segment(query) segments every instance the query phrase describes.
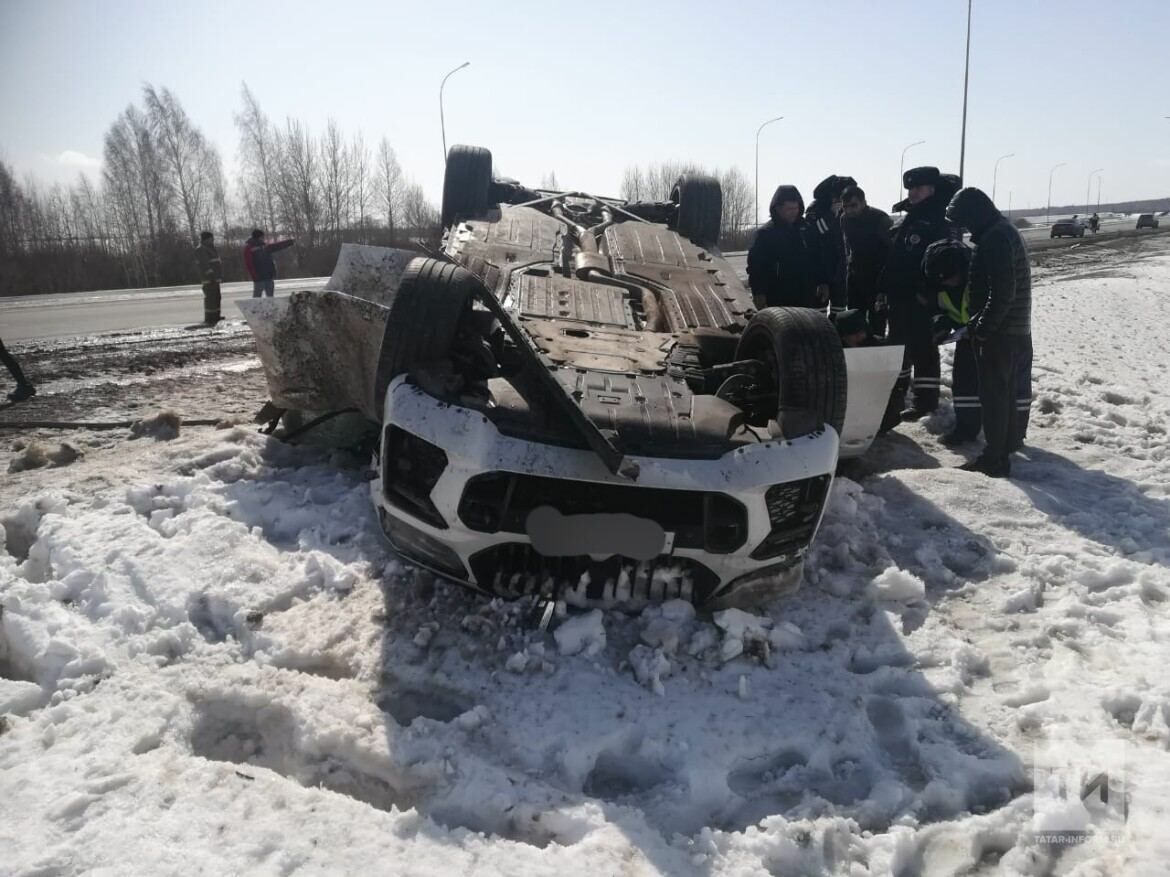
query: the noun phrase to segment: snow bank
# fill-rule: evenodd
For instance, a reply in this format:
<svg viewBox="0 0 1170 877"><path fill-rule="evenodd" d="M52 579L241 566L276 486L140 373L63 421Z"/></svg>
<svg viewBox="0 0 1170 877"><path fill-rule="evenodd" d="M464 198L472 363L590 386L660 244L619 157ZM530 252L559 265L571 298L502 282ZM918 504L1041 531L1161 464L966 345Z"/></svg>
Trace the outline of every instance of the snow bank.
<svg viewBox="0 0 1170 877"><path fill-rule="evenodd" d="M950 469L962 459L935 441L951 415L946 406L931 422L908 425L835 480L821 533L807 559L805 587L792 598L748 612L703 613L676 601L635 614L558 611L549 631L527 602L484 601L414 570L389 551L371 510L365 471L237 429L92 451L68 469L34 469L0 483L0 836L6 868L17 873L350 873L391 861L416 874L962 874L1161 873L1167 855L1163 815L1170 804L1170 689L1163 671L1170 632L1170 396L1162 386L1170 361L1148 307L1170 278L1170 254L1151 240L1145 258L1090 247L1037 277L1036 407L1027 449L1007 482ZM1115 826L1051 793L1052 760L1083 772L1058 775L1077 787L1098 767L1124 779L1128 821ZM1045 843L1038 832L1090 829L1075 848ZM1125 751L1124 765L1108 759L1114 743Z"/></svg>

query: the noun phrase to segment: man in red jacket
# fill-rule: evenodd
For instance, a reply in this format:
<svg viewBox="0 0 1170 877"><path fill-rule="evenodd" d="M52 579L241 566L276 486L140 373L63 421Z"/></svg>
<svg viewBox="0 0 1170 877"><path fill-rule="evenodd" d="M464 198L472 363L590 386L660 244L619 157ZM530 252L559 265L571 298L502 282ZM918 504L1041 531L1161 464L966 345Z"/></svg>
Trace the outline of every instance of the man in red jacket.
<svg viewBox="0 0 1170 877"><path fill-rule="evenodd" d="M265 240L265 231L256 228L244 248L244 261L246 269L253 282L253 297L260 297L264 294L271 298L274 294L274 283L276 276L275 262L272 254L292 245L295 241L290 239L267 244Z"/></svg>

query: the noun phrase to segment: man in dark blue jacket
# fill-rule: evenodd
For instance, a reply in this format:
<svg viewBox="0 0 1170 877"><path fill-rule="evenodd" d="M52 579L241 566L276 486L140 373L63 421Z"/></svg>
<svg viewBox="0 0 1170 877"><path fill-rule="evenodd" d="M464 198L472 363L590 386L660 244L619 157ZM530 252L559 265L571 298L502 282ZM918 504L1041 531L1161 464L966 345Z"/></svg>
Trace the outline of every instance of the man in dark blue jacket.
<svg viewBox="0 0 1170 877"><path fill-rule="evenodd" d="M824 309L829 297L828 279L818 251L816 238L805 221L803 200L796 186L782 185L776 190L769 207L771 221L760 228L749 251L747 269L750 287L758 307L776 306Z"/></svg>
<svg viewBox="0 0 1170 877"><path fill-rule="evenodd" d="M999 212L986 194L974 187L961 190L947 208L947 217L958 226L969 230L975 249L970 268L970 318L969 328L977 363L985 447L980 456L961 468L995 477L1010 477L1010 454L1022 446L1028 411L1022 407L1017 384L1021 371L1030 372L1032 356L1030 266L1026 247L1017 229Z"/></svg>
<svg viewBox="0 0 1170 877"><path fill-rule="evenodd" d="M276 267L272 254L293 244L294 240L290 239L267 244L265 240L265 231L256 228L244 248L244 260L246 269L253 282L253 297L260 297L263 293L270 297L274 296L274 283L276 276Z"/></svg>

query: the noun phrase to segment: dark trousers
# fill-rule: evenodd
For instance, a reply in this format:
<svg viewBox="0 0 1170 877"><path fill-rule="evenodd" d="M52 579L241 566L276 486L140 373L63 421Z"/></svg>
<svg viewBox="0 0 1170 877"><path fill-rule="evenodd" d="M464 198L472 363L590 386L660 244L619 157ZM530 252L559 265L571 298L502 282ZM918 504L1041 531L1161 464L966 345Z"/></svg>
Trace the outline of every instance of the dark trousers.
<svg viewBox="0 0 1170 877"><path fill-rule="evenodd" d="M891 303L889 317L890 330L888 339L890 343L906 345L902 371L894 387L894 398L902 401L908 388L913 387L913 406L917 411L928 412L934 411L938 407L940 376L940 358L932 333L933 311L915 301Z"/></svg>
<svg viewBox="0 0 1170 877"><path fill-rule="evenodd" d="M29 383L16 359L7 351L3 344L2 339L0 339L0 360L5 366L18 386L28 386Z"/></svg>
<svg viewBox="0 0 1170 877"><path fill-rule="evenodd" d="M846 287L845 283L840 281L831 281L829 285L830 287L830 295L829 310L831 314L836 314L847 309L848 305Z"/></svg>
<svg viewBox="0 0 1170 877"><path fill-rule="evenodd" d="M1018 409L1018 374L1024 363L1031 360L1031 340L1029 336L998 335L986 340L973 343L978 370L979 392L982 410L985 441L984 457L994 463L1005 462L1018 441L1022 442L1021 418L1017 417Z"/></svg>
<svg viewBox="0 0 1170 877"><path fill-rule="evenodd" d="M1032 374L1033 352L1031 336L1018 336L1015 352L1015 408L1011 438L1009 448L1017 451L1025 443L1030 417L1030 411L1032 396Z"/></svg>
<svg viewBox="0 0 1170 877"><path fill-rule="evenodd" d="M983 419L979 387L978 366L972 341L966 337L956 343L953 361L952 393L957 432L973 437L978 435L983 426ZM1031 376L1033 355L1030 336L1016 336L1013 355L1014 365L1014 412L1008 446L1010 450L1016 450L1025 443L1029 421L1032 392Z"/></svg>
<svg viewBox="0 0 1170 877"><path fill-rule="evenodd" d="M974 438L978 435L982 427L982 417L979 390L978 369L972 341L964 337L956 342L952 366L952 394L955 417L955 432Z"/></svg>
<svg viewBox="0 0 1170 877"><path fill-rule="evenodd" d="M848 308L860 310L866 315L871 334L883 336L886 334L887 316L885 310L877 311L875 307L876 297L876 284L867 282L851 277L848 283Z"/></svg>
<svg viewBox="0 0 1170 877"><path fill-rule="evenodd" d="M202 286L204 301L204 321L209 324L217 322L221 319L221 293L219 281L204 282Z"/></svg>

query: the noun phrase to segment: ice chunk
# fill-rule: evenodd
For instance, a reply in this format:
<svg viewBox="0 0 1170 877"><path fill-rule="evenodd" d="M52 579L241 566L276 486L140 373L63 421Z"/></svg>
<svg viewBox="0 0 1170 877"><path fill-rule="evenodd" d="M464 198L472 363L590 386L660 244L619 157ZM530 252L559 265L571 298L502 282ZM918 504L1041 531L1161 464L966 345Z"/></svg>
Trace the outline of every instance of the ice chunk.
<svg viewBox="0 0 1170 877"><path fill-rule="evenodd" d="M569 618L560 625L554 633L559 653L563 655L573 655L582 653L587 657L592 657L603 651L606 645L606 636L603 621L603 613L596 609L584 614Z"/></svg>
<svg viewBox="0 0 1170 877"><path fill-rule="evenodd" d="M923 599L925 595L925 585L923 581L913 574L895 567L890 567L874 578L870 584L870 594L880 600L902 601L906 602Z"/></svg>

